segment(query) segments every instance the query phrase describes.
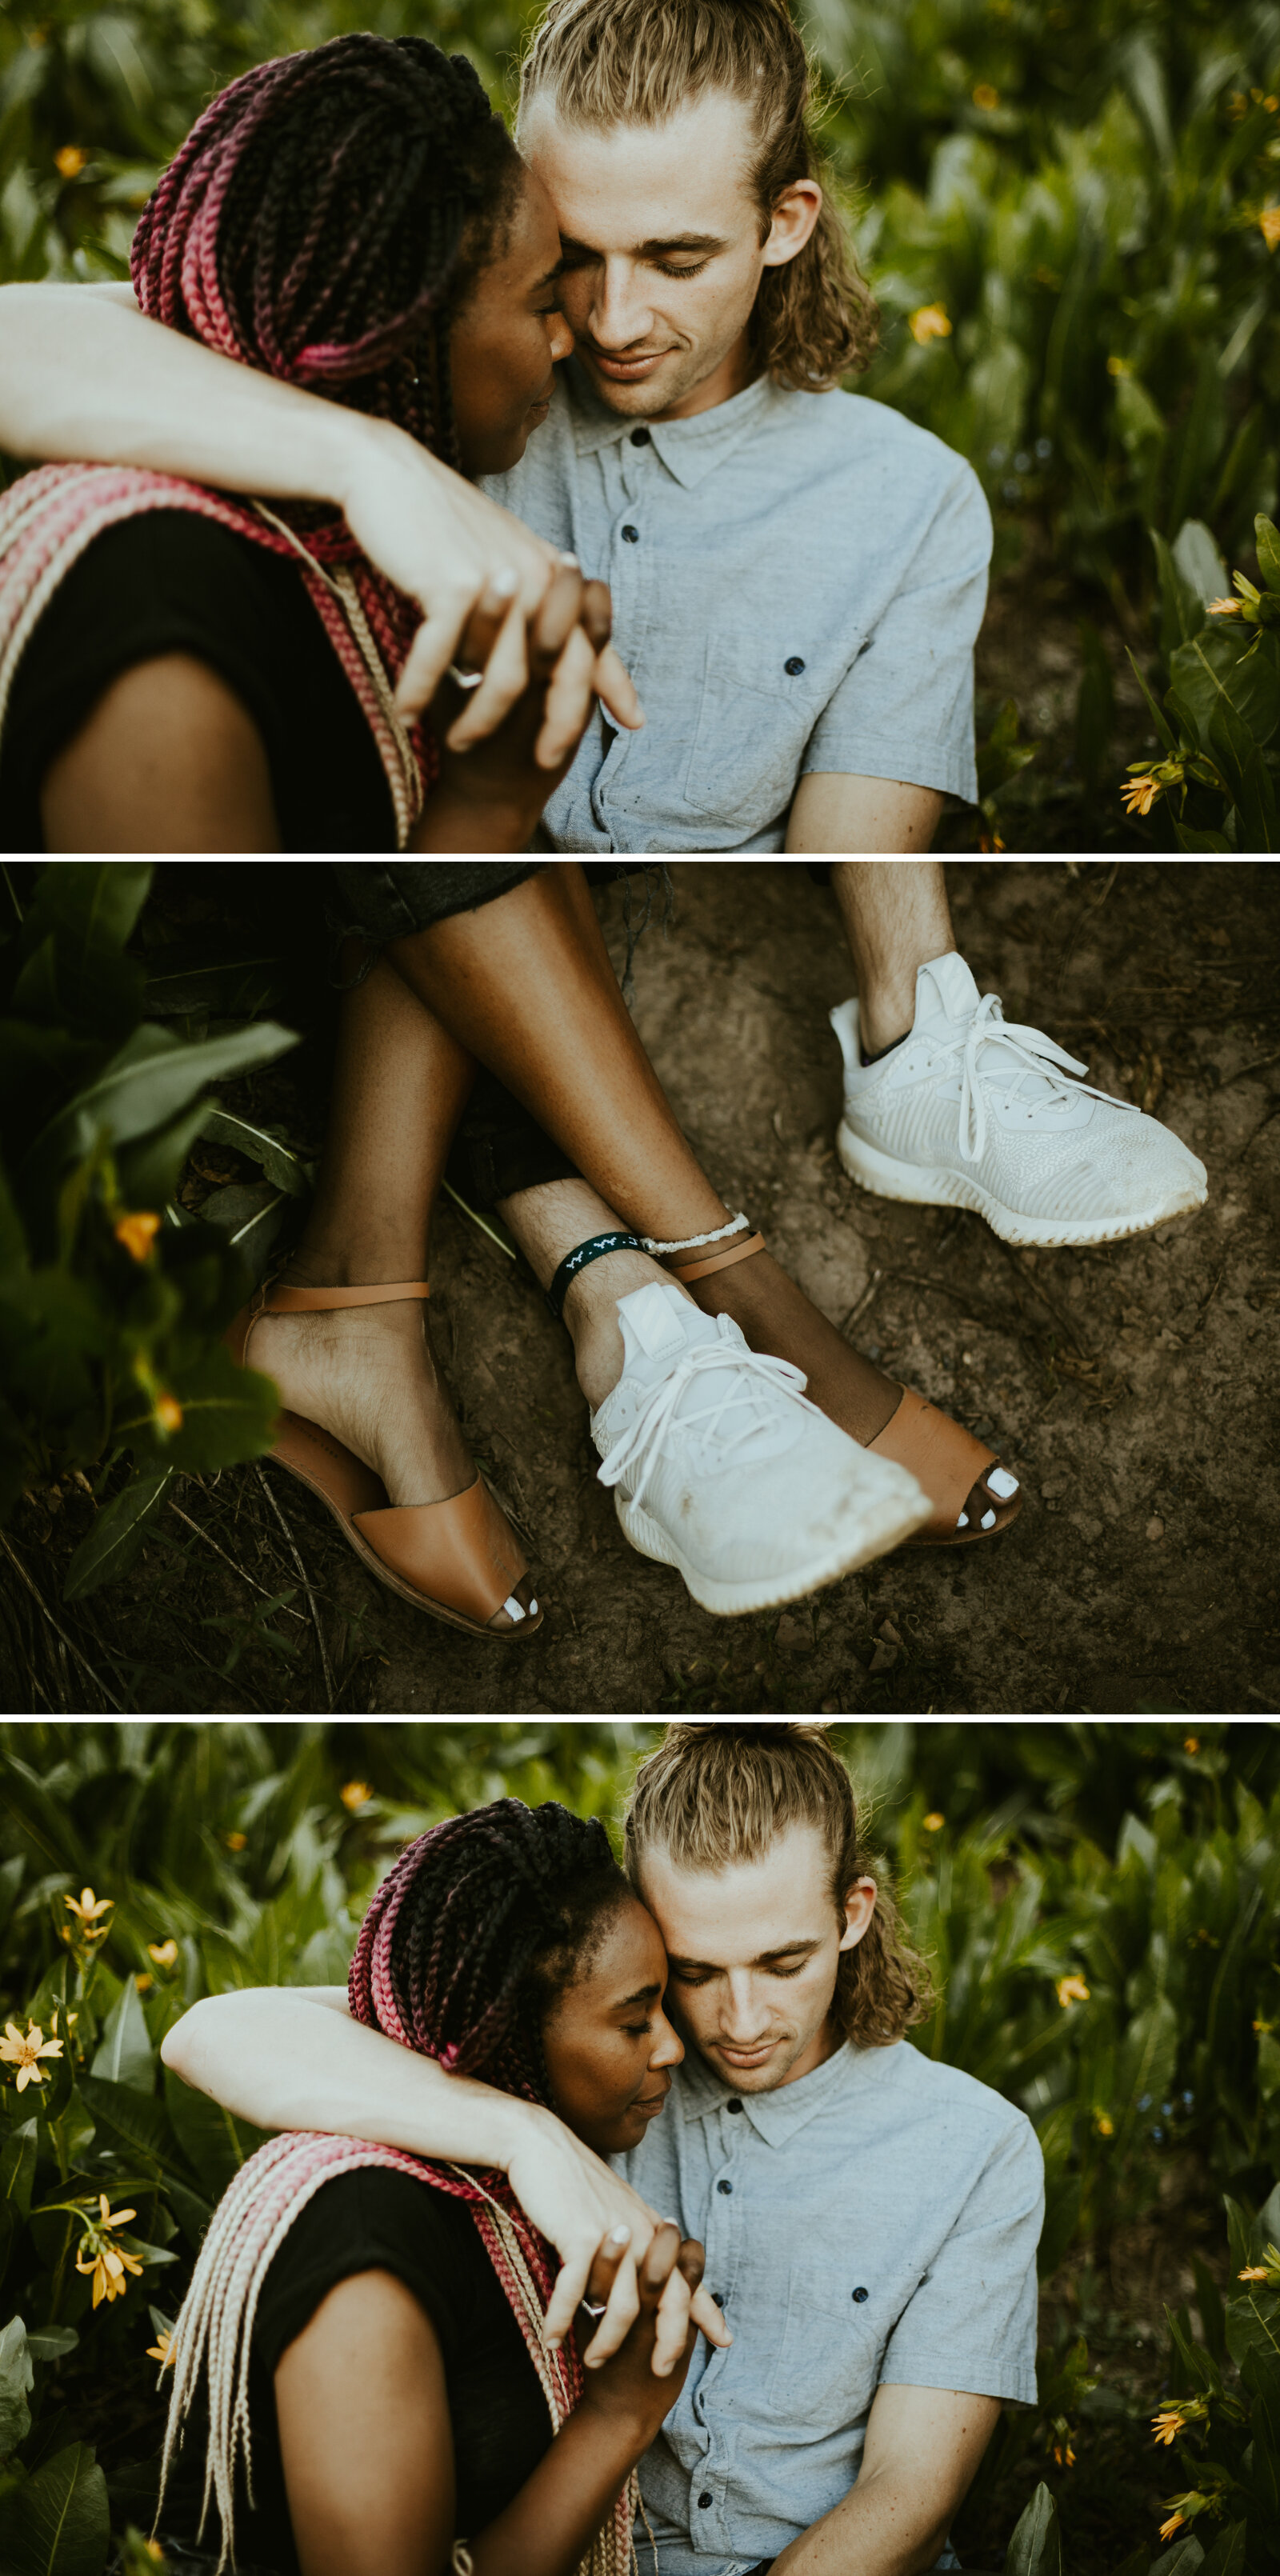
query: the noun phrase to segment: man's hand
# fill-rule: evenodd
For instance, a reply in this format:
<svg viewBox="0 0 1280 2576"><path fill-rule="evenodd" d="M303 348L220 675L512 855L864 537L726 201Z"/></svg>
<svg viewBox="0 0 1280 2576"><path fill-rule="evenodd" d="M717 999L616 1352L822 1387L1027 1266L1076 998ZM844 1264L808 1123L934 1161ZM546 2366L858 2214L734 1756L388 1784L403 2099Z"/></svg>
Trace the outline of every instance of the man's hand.
<svg viewBox="0 0 1280 2576"><path fill-rule="evenodd" d="M629 2185L550 2113L530 2105L512 2103L512 2143L504 2161L511 2187L529 2219L559 2252L562 2267L547 2315L547 2338L554 2346L568 2333L583 2297L607 2300L605 2312L584 2359L593 2371L619 2350L641 2309L636 2271L662 2221ZM726 2348L733 2340L715 2301L705 2289L691 2284L678 2264L668 2279L660 2301L652 2367L658 2378L668 2377L684 2353L690 2324L700 2327L714 2345Z"/></svg>
<svg viewBox="0 0 1280 2576"><path fill-rule="evenodd" d="M934 2566L954 2515L971 2485L1001 2412L998 2398L891 2384L878 2389L871 2408L857 2483L840 2504L780 2553L773 2563L775 2576L919 2576Z"/></svg>

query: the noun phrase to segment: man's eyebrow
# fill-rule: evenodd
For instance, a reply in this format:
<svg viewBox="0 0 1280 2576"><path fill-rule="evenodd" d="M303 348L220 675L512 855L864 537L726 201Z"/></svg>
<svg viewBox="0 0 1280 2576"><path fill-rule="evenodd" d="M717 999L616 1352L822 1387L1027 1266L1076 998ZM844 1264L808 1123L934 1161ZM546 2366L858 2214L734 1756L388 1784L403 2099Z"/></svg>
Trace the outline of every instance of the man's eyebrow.
<svg viewBox="0 0 1280 2576"><path fill-rule="evenodd" d="M649 239L633 246L633 256L651 257L681 252L702 252L714 255L728 246L725 237L689 232L674 237ZM570 236L562 235L562 250L565 256L583 255L593 258L601 255L594 247Z"/></svg>
<svg viewBox="0 0 1280 2576"><path fill-rule="evenodd" d="M622 2010L650 2003L659 1998L663 1989L659 1982L654 1981L615 2002L613 2010Z"/></svg>
<svg viewBox="0 0 1280 2576"><path fill-rule="evenodd" d="M811 1955L823 1946L819 1939L798 1937L791 1941L785 1942L757 1955L748 1964L754 1967L766 1967L774 1960L799 1954ZM722 1963L697 1960L669 1953L669 1964L674 1971L719 1971Z"/></svg>

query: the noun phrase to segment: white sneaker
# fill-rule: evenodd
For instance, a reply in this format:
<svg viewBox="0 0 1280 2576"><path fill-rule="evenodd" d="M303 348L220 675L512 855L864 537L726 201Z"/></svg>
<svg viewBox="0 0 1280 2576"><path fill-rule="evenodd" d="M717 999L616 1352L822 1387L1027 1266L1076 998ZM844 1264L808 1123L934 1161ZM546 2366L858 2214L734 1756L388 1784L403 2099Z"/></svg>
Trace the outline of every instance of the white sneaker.
<svg viewBox="0 0 1280 2576"><path fill-rule="evenodd" d="M845 1171L864 1189L886 1198L975 1209L1005 1241L1023 1245L1087 1245L1135 1234L1205 1203L1206 1168L1170 1130L1135 1107L1074 1079L1088 1069L1036 1028L1004 1022L997 995L979 996L970 968L952 951L918 970L914 1027L897 1046L868 1066L862 1062L857 1001L848 1000L829 1014L844 1055L846 1096L836 1144Z"/></svg>
<svg viewBox="0 0 1280 2576"><path fill-rule="evenodd" d="M756 1610L798 1599L896 1546L931 1517L932 1506L910 1471L859 1446L802 1396L803 1374L786 1361L753 1352L729 1316L707 1317L676 1289L654 1283L618 1301L625 1351L623 1376L590 1422L601 1457L600 1482L616 1488L616 1511L625 1536L642 1555L677 1568L698 1605L720 1616Z"/></svg>

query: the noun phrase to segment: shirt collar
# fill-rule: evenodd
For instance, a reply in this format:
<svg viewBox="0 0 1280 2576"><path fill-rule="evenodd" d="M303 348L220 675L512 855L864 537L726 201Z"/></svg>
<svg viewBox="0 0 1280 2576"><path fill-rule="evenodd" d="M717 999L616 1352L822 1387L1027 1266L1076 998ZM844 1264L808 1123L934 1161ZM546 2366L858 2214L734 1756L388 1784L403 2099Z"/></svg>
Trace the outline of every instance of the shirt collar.
<svg viewBox="0 0 1280 2576"><path fill-rule="evenodd" d="M846 2041L820 2067L791 2084L760 2094L737 2094L691 2050L676 2078L681 2117L688 2123L721 2111L730 2100L738 2100L758 2135L772 2147L784 2146L855 2077L868 2070L868 2062L887 2056L886 2050L858 2050Z"/></svg>
<svg viewBox="0 0 1280 2576"><path fill-rule="evenodd" d="M687 489L695 488L749 436L768 411L783 395L765 374L728 401L689 418L675 421L641 423L613 412L600 400L579 364L571 359L563 369L574 439L578 454L593 455L623 442L637 425L648 427L655 450L664 467Z"/></svg>

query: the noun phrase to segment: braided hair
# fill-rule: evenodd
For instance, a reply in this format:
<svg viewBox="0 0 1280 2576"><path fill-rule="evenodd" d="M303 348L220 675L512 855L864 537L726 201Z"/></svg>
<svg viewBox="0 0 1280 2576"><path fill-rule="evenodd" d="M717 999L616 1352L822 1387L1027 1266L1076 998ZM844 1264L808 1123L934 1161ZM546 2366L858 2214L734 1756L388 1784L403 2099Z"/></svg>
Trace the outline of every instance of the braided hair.
<svg viewBox="0 0 1280 2576"><path fill-rule="evenodd" d="M510 1796L437 1825L410 1844L373 1899L364 1919L348 1982L351 2014L459 2074L478 2076L505 2092L550 2106L550 2086L540 2034L546 2007L582 1972L611 1919L631 1894L602 1824L549 1801L532 1810Z"/></svg>
<svg viewBox="0 0 1280 2576"><path fill-rule="evenodd" d="M130 271L142 311L244 363L395 423L456 467L458 460L449 375L447 323L502 236L519 187L520 160L471 63L420 38L354 33L255 67L220 93L197 122L146 205L134 236Z"/></svg>

